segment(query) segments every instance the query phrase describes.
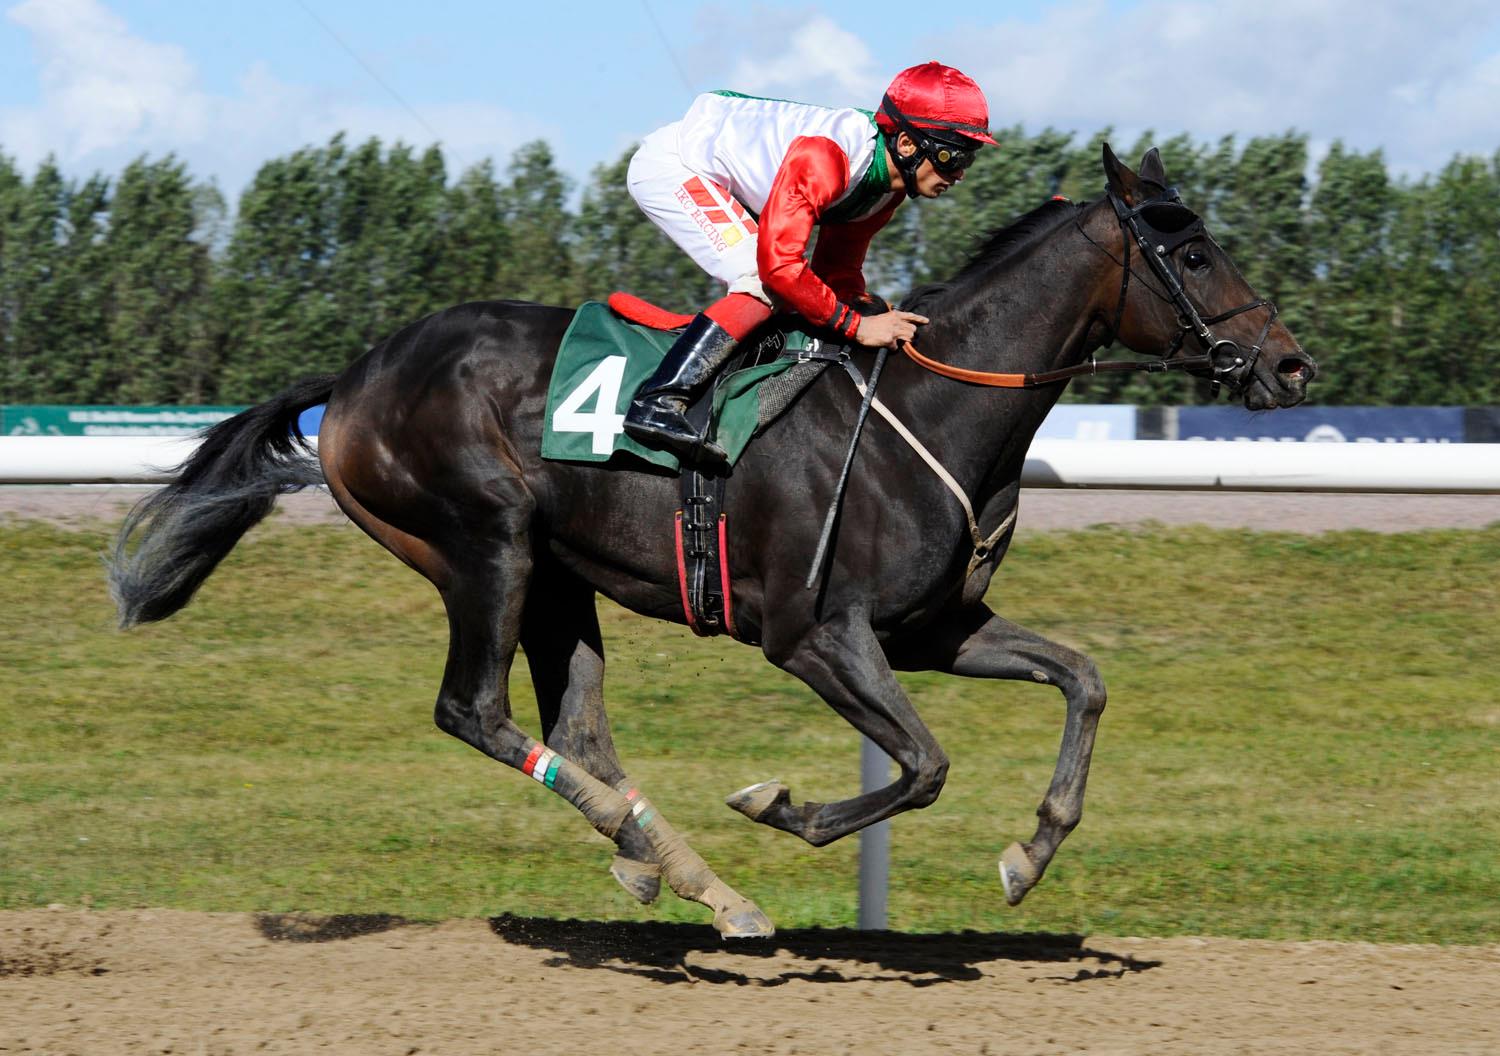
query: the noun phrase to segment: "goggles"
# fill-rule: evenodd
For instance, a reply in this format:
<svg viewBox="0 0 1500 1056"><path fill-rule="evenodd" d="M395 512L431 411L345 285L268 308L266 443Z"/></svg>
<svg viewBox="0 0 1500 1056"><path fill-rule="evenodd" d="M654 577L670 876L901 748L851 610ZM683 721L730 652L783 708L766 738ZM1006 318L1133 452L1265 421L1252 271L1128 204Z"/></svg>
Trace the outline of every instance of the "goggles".
<svg viewBox="0 0 1500 1056"><path fill-rule="evenodd" d="M935 170L945 176L954 175L967 169L974 161L977 155L977 149L959 147L941 142L927 141L924 152L931 161Z"/></svg>

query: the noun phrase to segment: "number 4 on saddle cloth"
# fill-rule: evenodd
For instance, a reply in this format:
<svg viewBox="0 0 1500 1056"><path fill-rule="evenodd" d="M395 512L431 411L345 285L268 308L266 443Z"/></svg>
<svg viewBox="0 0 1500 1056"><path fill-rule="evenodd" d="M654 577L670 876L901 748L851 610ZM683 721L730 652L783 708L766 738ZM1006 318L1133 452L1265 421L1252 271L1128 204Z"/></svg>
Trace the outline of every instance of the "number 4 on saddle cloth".
<svg viewBox="0 0 1500 1056"><path fill-rule="evenodd" d="M587 301L578 310L561 343L548 392L541 451L543 458L566 461L606 462L621 452L675 472L681 468L675 455L638 444L623 432L624 413L634 392L654 370L691 316L671 314L629 295L615 293L607 304ZM839 350L796 328L791 317L776 317L745 341L742 353L724 369L706 395L689 412L689 420L723 447L733 466L754 436L784 411L829 362L839 359Z"/></svg>

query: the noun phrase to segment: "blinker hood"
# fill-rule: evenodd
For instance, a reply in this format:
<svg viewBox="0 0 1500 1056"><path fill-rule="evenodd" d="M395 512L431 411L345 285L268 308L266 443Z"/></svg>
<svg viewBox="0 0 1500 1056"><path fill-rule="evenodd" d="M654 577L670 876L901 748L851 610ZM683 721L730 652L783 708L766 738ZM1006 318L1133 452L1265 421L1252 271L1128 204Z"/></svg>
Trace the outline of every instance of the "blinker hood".
<svg viewBox="0 0 1500 1056"><path fill-rule="evenodd" d="M1134 209L1128 208L1120 198L1111 194L1110 199L1121 222L1127 222L1133 217L1140 232L1160 258L1169 255L1182 245L1205 234L1205 223L1196 213L1181 203L1175 190L1169 189L1165 198L1153 199Z"/></svg>

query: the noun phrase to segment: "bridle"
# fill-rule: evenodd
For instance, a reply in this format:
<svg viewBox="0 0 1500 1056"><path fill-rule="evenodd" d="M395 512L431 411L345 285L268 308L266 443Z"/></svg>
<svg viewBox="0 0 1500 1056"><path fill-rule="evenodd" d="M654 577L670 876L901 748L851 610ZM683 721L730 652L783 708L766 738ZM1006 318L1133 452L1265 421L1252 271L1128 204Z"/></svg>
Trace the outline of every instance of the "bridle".
<svg viewBox="0 0 1500 1056"><path fill-rule="evenodd" d="M1121 291L1109 337L1116 338L1122 320L1131 273L1130 258L1132 241L1138 247L1177 313L1179 328L1168 345L1167 362L1211 381L1211 393L1216 396L1222 383L1232 395L1239 395L1247 385L1279 311L1271 301L1259 298L1204 319L1187 295L1179 275L1169 259L1178 248L1193 240L1211 240L1200 217L1182 203L1176 189L1166 188L1162 196L1149 200L1132 209L1111 189L1106 194L1122 226L1123 261ZM1210 326L1261 307L1268 309L1267 319L1253 345L1248 351L1232 339L1217 337ZM1199 356L1177 356L1188 336L1195 337L1203 351ZM1162 294L1146 286L1156 297Z"/></svg>
<svg viewBox="0 0 1500 1056"><path fill-rule="evenodd" d="M1166 188L1163 193L1131 209L1112 189L1106 192L1122 230L1122 252L1119 258L1087 234L1081 223L1082 206L1075 211L1074 222L1083 237L1122 267L1120 293L1108 334L1111 342L1118 336L1134 271L1131 265L1132 244L1137 247L1165 293L1142 280L1141 287L1174 307L1179 325L1163 358L1141 361L1099 360L1047 372L1016 374L976 371L944 364L921 354L909 341L902 341L902 350L919 365L941 375L981 385L1010 388L1039 387L1085 374L1140 370L1154 373L1181 370L1209 379L1214 396L1223 385L1236 397L1245 390L1279 311L1271 301L1260 298L1205 318L1188 297L1182 283L1169 258L1174 251L1196 239L1211 240L1200 217L1184 205L1174 189ZM1247 350L1232 339L1217 337L1210 326L1261 307L1269 309L1266 321L1254 344ZM1199 355L1178 355L1189 335L1204 349Z"/></svg>

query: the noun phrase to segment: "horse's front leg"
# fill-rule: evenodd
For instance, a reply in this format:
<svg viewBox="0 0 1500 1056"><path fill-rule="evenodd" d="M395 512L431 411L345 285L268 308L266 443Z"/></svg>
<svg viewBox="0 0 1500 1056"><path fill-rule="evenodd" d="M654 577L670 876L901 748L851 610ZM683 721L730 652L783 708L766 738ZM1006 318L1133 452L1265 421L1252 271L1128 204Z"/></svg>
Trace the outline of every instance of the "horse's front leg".
<svg viewBox="0 0 1500 1056"><path fill-rule="evenodd" d="M794 833L817 847L911 808L927 806L937 798L948 771L948 759L916 712L895 677L869 621L858 613L847 613L792 635L768 634L764 648L768 658L809 685L843 717L882 748L901 768L901 777L883 789L829 804L810 802L794 806L788 788L772 781L756 785L729 796L729 805L754 820Z"/></svg>
<svg viewBox="0 0 1500 1056"><path fill-rule="evenodd" d="M1106 701L1105 687L1095 664L1086 656L997 616L983 603L960 610L938 625L924 630L919 641L904 641L887 650L892 664L897 670L933 670L973 677L1024 680L1056 685L1067 701L1065 725L1054 776L1038 811L1039 825L1031 842L1011 844L1002 854L999 868L1008 903L1016 906L1041 877L1065 837L1080 821L1098 720Z"/></svg>

